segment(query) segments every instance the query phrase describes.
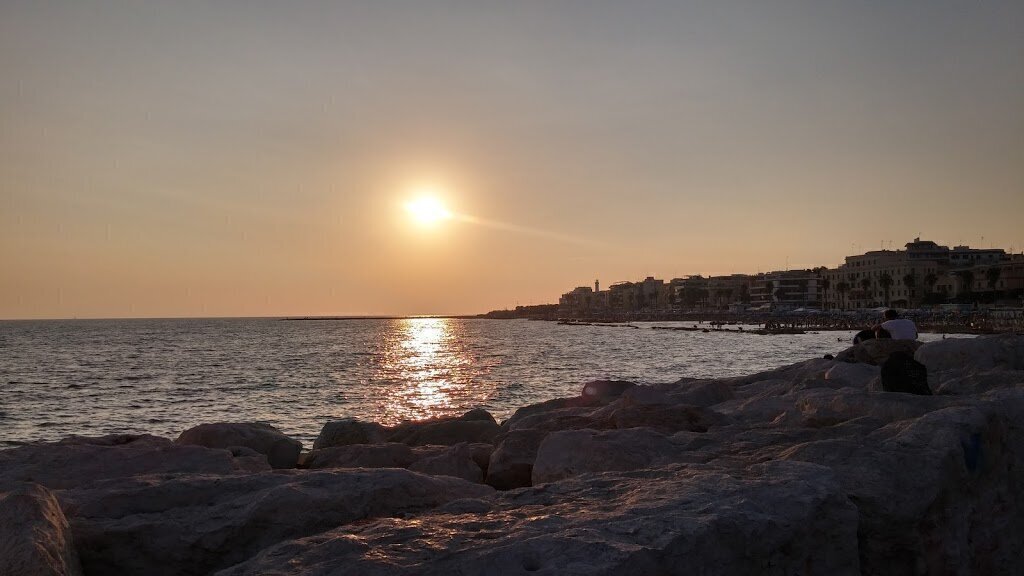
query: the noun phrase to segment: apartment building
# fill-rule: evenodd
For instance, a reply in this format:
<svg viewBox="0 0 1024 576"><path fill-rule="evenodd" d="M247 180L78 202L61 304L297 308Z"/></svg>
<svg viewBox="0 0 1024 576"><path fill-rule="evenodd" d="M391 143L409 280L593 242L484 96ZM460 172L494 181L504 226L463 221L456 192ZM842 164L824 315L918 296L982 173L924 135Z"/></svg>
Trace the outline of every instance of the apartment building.
<svg viewBox="0 0 1024 576"><path fill-rule="evenodd" d="M820 309L822 301L822 269L776 271L760 274L751 279L749 289L751 310L791 310L801 308Z"/></svg>
<svg viewBox="0 0 1024 576"><path fill-rule="evenodd" d="M954 296L960 288L956 271L980 265L995 265L1007 257L1003 249L974 249L964 246L949 247L917 239L905 245L905 250L882 250L846 257L844 265L824 271L825 286L825 307L829 309L848 309L890 306L905 307L917 305L928 294L935 292Z"/></svg>

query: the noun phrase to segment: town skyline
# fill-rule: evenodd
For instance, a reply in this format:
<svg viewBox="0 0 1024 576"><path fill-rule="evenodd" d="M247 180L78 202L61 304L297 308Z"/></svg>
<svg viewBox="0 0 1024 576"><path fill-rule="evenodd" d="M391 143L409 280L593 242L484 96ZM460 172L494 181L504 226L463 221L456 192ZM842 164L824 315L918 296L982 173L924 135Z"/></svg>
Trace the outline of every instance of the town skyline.
<svg viewBox="0 0 1024 576"><path fill-rule="evenodd" d="M579 286L561 295L558 304L558 315L567 318L663 312L695 308L735 312L766 312L796 310L840 310L879 307L904 307L933 306L948 303L976 305L983 300L987 305L999 304L1020 307L1024 304L1024 253L1017 254L1001 248L981 248L965 245L947 246L918 236L899 249L882 248L845 256L843 264L833 267L825 266L723 275L686 275L665 280L651 275L639 281L621 280L609 284L601 291L599 279L592 286Z"/></svg>

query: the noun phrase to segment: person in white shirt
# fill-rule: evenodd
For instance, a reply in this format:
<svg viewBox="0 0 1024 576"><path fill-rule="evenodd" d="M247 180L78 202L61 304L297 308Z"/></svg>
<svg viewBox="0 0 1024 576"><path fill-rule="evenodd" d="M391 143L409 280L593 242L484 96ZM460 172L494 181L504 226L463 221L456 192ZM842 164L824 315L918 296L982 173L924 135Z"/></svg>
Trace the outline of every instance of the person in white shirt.
<svg viewBox="0 0 1024 576"><path fill-rule="evenodd" d="M880 324L873 327L877 337L885 337L878 333L883 330L887 332L892 339L899 340L917 340L918 336L918 332L916 326L911 320L900 318L896 310L889 309L883 313L884 321Z"/></svg>

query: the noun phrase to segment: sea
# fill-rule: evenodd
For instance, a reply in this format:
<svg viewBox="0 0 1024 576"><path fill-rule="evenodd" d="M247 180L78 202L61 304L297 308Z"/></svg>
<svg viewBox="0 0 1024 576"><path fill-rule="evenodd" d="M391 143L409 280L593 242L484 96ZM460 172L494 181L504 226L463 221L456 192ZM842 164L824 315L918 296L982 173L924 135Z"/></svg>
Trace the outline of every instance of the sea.
<svg viewBox="0 0 1024 576"><path fill-rule="evenodd" d="M583 383L597 379L616 379L647 383L673 382L683 377L722 377L753 373L839 351L849 346L854 331L827 331L788 335L754 335L755 326L726 326L730 331L675 331L655 327L709 327L695 322L636 323L626 326L568 325L539 321L437 318L373 319L323 319L236 318L230 319L168 319L0 321L0 447L80 435L147 433L174 438L185 429L201 423L258 421L268 423L310 446L325 422L347 416L392 425L401 421L456 414L483 407L501 421L521 406L553 398L579 395ZM922 340L940 339L944 335L924 333Z"/></svg>

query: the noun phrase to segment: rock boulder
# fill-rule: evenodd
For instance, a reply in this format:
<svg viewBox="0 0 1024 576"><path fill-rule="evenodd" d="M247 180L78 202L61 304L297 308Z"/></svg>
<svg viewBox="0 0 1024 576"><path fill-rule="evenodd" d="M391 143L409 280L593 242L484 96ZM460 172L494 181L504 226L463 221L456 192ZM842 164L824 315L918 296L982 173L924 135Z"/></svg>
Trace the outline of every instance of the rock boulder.
<svg viewBox="0 0 1024 576"><path fill-rule="evenodd" d="M331 447L358 444L373 444L385 442L385 428L379 424L371 422L363 422L356 419L348 418L325 423L314 444L313 450Z"/></svg>
<svg viewBox="0 0 1024 576"><path fill-rule="evenodd" d="M399 469L372 470L319 471L287 470L253 475L221 477L179 475L126 478L97 482L87 488L66 491L61 498L72 527L85 574L159 575L206 574L242 561L279 541L313 535L352 522L398 514L418 513L460 498L489 498L493 489L454 478L427 476Z"/></svg>
<svg viewBox="0 0 1024 576"><path fill-rule="evenodd" d="M501 438L491 456L489 462L485 481L489 485L502 490L530 486L533 465L539 446L548 433L546 430L525 429L510 431Z"/></svg>
<svg viewBox="0 0 1024 576"><path fill-rule="evenodd" d="M399 443L385 443L381 444L356 444L326 448L311 451L305 459L304 466L310 469L337 468L406 468L418 459L409 446Z"/></svg>
<svg viewBox="0 0 1024 576"><path fill-rule="evenodd" d="M441 453L422 458L414 462L409 466L410 470L426 474L452 476L472 482L483 482L483 472L474 460L470 446L466 443L461 443L447 448Z"/></svg>
<svg viewBox="0 0 1024 576"><path fill-rule="evenodd" d="M755 574L781 575L800 574L859 575L856 510L827 468L790 462L775 462L740 470L701 465L577 476L552 484L502 494L491 504L468 500L414 519L396 518L379 519L276 545L246 562L221 572L216 576L312 576L473 575L533 573L572 576L619 576L712 574L725 576Z"/></svg>
<svg viewBox="0 0 1024 576"><path fill-rule="evenodd" d="M554 432L546 436L538 448L531 475L533 485L560 480L583 473L636 470L687 461L686 453L689 438L667 436L649 428L632 428L621 430L597 431L593 430L574 430Z"/></svg>
<svg viewBox="0 0 1024 576"><path fill-rule="evenodd" d="M420 421L402 423L388 430L386 434L388 441L404 443L411 446L435 445L452 445L464 442L473 443L490 443L501 430L491 415L484 410L475 409L459 417L436 418Z"/></svg>
<svg viewBox="0 0 1024 576"><path fill-rule="evenodd" d="M176 440L176 444L204 446L210 448L221 448L225 449L237 446L248 448L266 456L270 466L276 469L287 468L295 468L302 448L301 442L288 437L272 426L261 423L215 423L198 425L182 432Z"/></svg>
<svg viewBox="0 0 1024 576"><path fill-rule="evenodd" d="M213 449L200 446L176 444L167 439L148 435L114 435L94 438L71 437L56 443L31 444L0 451L0 489L21 482L34 482L51 489L70 488L105 479L164 473L196 473L218 475L226 475L252 471L256 464L247 457L235 459L229 450Z"/></svg>
<svg viewBox="0 0 1024 576"><path fill-rule="evenodd" d="M1010 334L990 336L983 336L975 338L950 338L922 345L915 353L915 359L925 365L931 374L953 370L969 373L995 370L1024 370L1024 338Z"/></svg>
<svg viewBox="0 0 1024 576"><path fill-rule="evenodd" d="M14 576L80 576L82 571L67 521L57 501L49 491L38 485L25 485L0 498L0 574Z"/></svg>

